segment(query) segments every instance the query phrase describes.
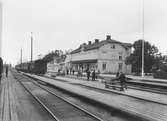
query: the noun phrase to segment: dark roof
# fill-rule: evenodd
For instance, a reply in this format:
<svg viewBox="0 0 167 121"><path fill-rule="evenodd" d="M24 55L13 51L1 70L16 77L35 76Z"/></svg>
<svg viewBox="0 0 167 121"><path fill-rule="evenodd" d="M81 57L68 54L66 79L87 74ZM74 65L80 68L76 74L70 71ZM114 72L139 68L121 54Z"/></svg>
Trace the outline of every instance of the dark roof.
<svg viewBox="0 0 167 121"><path fill-rule="evenodd" d="M74 64L87 63L96 63L97 61L97 59L87 59L89 60L84 60L72 61L73 65Z"/></svg>
<svg viewBox="0 0 167 121"><path fill-rule="evenodd" d="M104 44L111 43L116 43L121 45L125 48L127 49L128 48L132 47L132 44L128 43L122 43L118 41L111 39L107 40L103 40L96 43L95 42L89 45L90 44L86 45L84 44L80 45L80 47L72 51L71 54L72 54L76 53L81 52L82 47L84 47L84 51L86 51L96 49L104 45Z"/></svg>

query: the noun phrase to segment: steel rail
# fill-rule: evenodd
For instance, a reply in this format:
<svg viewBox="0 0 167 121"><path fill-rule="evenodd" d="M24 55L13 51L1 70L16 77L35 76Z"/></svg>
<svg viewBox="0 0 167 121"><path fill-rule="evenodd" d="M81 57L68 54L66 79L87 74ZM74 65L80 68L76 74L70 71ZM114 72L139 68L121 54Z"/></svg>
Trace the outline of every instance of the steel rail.
<svg viewBox="0 0 167 121"><path fill-rule="evenodd" d="M123 93L122 94L119 90L119 92L112 89L108 90L110 89L102 89L97 87L89 86L81 84L79 85L84 86L85 86L85 87L97 90L105 92L108 92L117 94L130 97L133 98L145 101L154 103L167 106L167 103L162 103L160 102L147 99L146 99L139 97L134 96Z"/></svg>
<svg viewBox="0 0 167 121"><path fill-rule="evenodd" d="M57 95L51 91L42 87L38 84L33 82L34 81L31 81L32 83L38 86L42 89L48 92L62 100L74 107L89 115L90 116L99 121L104 121L102 119L98 117L86 110L82 108L77 105L76 105L69 101L64 98ZM48 109L50 108L46 108L48 107L43 103L41 102L43 101L39 101L41 100L30 92L32 91L28 91L30 90L26 87L25 87L23 83L19 81L23 86L36 100L50 113L56 120L57 121L59 121L57 117Z"/></svg>
<svg viewBox="0 0 167 121"><path fill-rule="evenodd" d="M152 89L154 88L147 88L149 87L139 86L132 86L128 84L127 88L128 86L128 88L137 90L146 91L154 93L167 95L167 91L166 93L165 90L161 89L157 89L159 88L155 89L154 87L155 90Z"/></svg>
<svg viewBox="0 0 167 121"><path fill-rule="evenodd" d="M42 105L45 110L57 121L59 121L59 120L52 112L51 110L50 112L50 110L42 101L41 102L39 98L32 94L30 90L26 87L25 86L21 81L18 81L25 89L38 103Z"/></svg>

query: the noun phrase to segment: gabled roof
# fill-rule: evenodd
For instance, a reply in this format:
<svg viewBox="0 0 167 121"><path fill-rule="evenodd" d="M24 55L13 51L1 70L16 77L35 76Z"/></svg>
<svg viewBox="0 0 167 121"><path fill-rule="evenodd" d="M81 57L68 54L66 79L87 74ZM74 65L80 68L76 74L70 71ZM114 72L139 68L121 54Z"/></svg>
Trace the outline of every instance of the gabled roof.
<svg viewBox="0 0 167 121"><path fill-rule="evenodd" d="M126 48L131 48L132 46L132 44L128 43L122 43L118 41L111 39L107 39L109 40L104 40L97 42L95 42L91 44L85 45L86 44L80 45L80 47L72 51L71 54L77 53L81 52L81 50L83 47L85 52L86 51L100 48L102 46L105 44L112 43L116 43L121 45L125 48L128 49Z"/></svg>

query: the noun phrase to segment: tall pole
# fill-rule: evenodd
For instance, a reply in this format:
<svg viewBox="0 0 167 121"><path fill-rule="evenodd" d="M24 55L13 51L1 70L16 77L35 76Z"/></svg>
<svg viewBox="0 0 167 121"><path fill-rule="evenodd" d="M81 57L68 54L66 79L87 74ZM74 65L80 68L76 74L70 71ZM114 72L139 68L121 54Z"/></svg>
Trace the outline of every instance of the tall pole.
<svg viewBox="0 0 167 121"><path fill-rule="evenodd" d="M32 64L33 54L33 32L31 32L31 62Z"/></svg>
<svg viewBox="0 0 167 121"><path fill-rule="evenodd" d="M143 16L142 19L143 17L142 22L142 33L143 37L141 38L143 38L142 43L142 77L144 77L144 0L142 1L143 3L142 8L143 6L142 12Z"/></svg>
<svg viewBox="0 0 167 121"><path fill-rule="evenodd" d="M21 65L20 65L22 69L22 47L21 50L20 62Z"/></svg>
<svg viewBox="0 0 167 121"><path fill-rule="evenodd" d="M2 8L2 4L1 0L0 1L0 56L2 59L2 43L3 45L2 40L2 24L3 26L2 19L3 15L2 14L3 12Z"/></svg>
<svg viewBox="0 0 167 121"><path fill-rule="evenodd" d="M31 32L31 59L30 70L32 74L32 66L33 54L33 32Z"/></svg>
<svg viewBox="0 0 167 121"><path fill-rule="evenodd" d="M21 56L20 61L21 59L21 65L22 63L22 47L21 50Z"/></svg>

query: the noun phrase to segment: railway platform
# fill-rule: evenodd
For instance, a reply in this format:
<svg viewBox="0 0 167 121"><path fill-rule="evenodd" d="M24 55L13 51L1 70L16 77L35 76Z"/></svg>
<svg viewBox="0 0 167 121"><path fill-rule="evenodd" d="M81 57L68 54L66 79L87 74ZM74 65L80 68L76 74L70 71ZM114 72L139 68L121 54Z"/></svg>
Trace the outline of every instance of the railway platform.
<svg viewBox="0 0 167 121"><path fill-rule="evenodd" d="M125 76L132 79L127 81L131 83L135 83L140 85L144 84L149 85L156 87L160 87L167 88L167 80L163 79L154 79L150 77L140 77L129 75ZM115 75L111 75L101 74L100 76L102 77L95 80L101 82L105 82L105 80L110 80L111 78L115 78ZM87 80L87 79L86 75L82 76L83 77L78 77L75 75L65 75L65 77L73 78L79 80ZM51 75L46 74L46 76L50 77L49 76ZM91 79L90 80L91 82Z"/></svg>
<svg viewBox="0 0 167 121"><path fill-rule="evenodd" d="M3 74L1 82L0 89L1 90L0 93L0 120L3 121L18 121L17 111L16 109L16 105L17 105L14 92L15 92L12 84L13 80L12 78L11 80L11 75L10 72L7 79L4 74Z"/></svg>
<svg viewBox="0 0 167 121"><path fill-rule="evenodd" d="M153 76L143 76L145 77L130 75L126 75L126 77L131 78L129 79L140 81L144 81L156 83L160 83L167 84L167 79L163 79L153 78ZM98 76L109 78L115 78L116 75L112 74L101 74ZM75 72L75 75L70 74L70 76L72 76L76 77L77 74ZM83 73L84 77L86 76L86 73Z"/></svg>
<svg viewBox="0 0 167 121"><path fill-rule="evenodd" d="M112 95L112 93L103 93L96 90L92 90L88 88L82 88L82 86L77 86L75 85L82 84L83 84L87 86L90 86L98 88L104 88L104 84L94 81L96 82L82 80L72 79L64 77L56 77L56 79L61 80L68 82L69 83L63 83L65 82L58 81L44 77L40 77L35 75L29 75L33 77L41 80L52 85L54 85L67 91L71 92L97 102L101 104L127 113L138 117L143 118L144 121L146 120L155 121L167 121L167 95L155 94L148 92L143 92L135 90L132 90L128 89L128 90L124 92L120 92L118 93L123 93L129 95L135 96L140 98L147 99L145 100L140 100L133 98L129 98L128 96L120 95ZM152 99L154 101L152 102L151 102ZM156 103L156 102L160 102L160 103ZM165 103L163 104L159 104L161 103ZM148 100L149 100L151 101L149 102Z"/></svg>

